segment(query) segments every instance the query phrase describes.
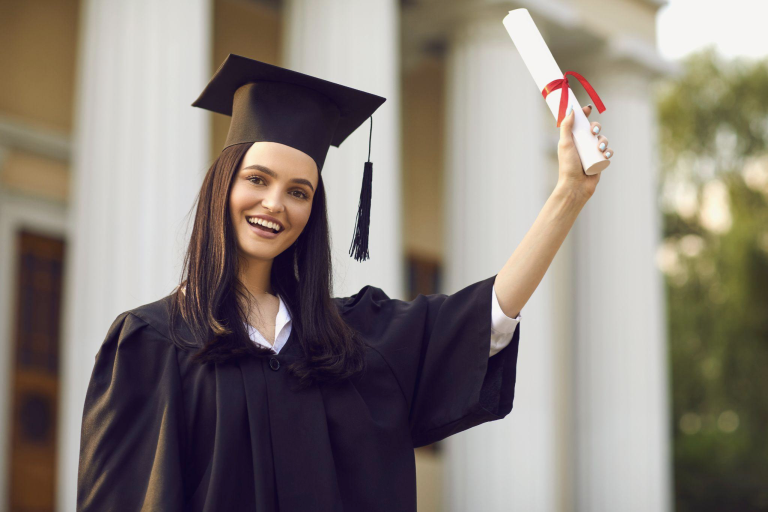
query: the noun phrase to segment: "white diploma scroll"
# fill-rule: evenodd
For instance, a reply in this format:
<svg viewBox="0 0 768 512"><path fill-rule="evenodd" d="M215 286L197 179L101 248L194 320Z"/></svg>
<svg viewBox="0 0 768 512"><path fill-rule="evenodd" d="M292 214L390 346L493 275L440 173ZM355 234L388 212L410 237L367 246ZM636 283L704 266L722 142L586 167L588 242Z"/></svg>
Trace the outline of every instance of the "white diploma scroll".
<svg viewBox="0 0 768 512"><path fill-rule="evenodd" d="M563 78L563 74L526 8L511 10L502 22L518 50L524 62L535 82L540 95L545 86L554 80ZM572 132L576 148L581 160L584 170L587 175L597 174L607 168L610 162L598 148L598 138L591 131L590 123L573 93L569 91L568 105L572 107L575 113L574 125ZM563 89L558 89L548 94L545 100L555 118L558 117L560 97Z"/></svg>

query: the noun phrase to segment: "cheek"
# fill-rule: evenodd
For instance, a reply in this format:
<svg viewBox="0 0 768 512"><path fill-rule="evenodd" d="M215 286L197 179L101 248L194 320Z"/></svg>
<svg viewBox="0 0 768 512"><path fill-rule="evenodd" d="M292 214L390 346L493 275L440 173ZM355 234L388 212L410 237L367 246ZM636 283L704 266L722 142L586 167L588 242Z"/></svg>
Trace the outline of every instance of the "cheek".
<svg viewBox="0 0 768 512"><path fill-rule="evenodd" d="M311 202L305 206L301 208L296 210L294 215L292 224L296 229L297 233L302 232L305 228L307 223L308 223L311 211Z"/></svg>
<svg viewBox="0 0 768 512"><path fill-rule="evenodd" d="M302 224L302 228L304 228L308 222L310 217L312 207L312 203L310 202L302 212L301 220Z"/></svg>
<svg viewBox="0 0 768 512"><path fill-rule="evenodd" d="M247 192L243 187L236 184L232 188L230 196L230 208L233 214L246 208L249 194Z"/></svg>
<svg viewBox="0 0 768 512"><path fill-rule="evenodd" d="M230 194L229 207L232 220L235 221L243 216L244 212L252 211L255 205L259 203L261 199L261 194L253 186L249 187L247 183L239 182L232 186Z"/></svg>

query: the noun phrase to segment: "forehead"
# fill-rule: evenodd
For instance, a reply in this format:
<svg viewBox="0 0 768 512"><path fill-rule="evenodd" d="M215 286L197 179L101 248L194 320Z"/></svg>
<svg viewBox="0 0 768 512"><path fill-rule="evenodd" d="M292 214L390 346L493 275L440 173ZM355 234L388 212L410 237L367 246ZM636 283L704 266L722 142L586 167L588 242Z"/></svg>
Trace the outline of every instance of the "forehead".
<svg viewBox="0 0 768 512"><path fill-rule="evenodd" d="M258 164L266 166L279 173L285 173L287 177L302 177L316 184L317 176L317 166L313 158L298 149L279 143L262 141L253 143L243 158L241 169L253 164Z"/></svg>

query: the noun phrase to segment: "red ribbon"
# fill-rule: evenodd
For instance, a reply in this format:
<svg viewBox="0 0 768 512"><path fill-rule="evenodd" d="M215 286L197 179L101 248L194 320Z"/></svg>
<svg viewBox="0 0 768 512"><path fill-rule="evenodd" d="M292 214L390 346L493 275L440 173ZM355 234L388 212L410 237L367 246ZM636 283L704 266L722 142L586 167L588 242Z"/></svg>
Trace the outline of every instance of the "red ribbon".
<svg viewBox="0 0 768 512"><path fill-rule="evenodd" d="M545 99L549 93L562 88L557 123L558 128L564 118L568 102L569 90L569 86L567 76L571 75L578 79L601 114L605 110L605 106L594 89L582 75L572 71L568 71L564 73L563 78L554 80L545 86L541 93Z"/></svg>

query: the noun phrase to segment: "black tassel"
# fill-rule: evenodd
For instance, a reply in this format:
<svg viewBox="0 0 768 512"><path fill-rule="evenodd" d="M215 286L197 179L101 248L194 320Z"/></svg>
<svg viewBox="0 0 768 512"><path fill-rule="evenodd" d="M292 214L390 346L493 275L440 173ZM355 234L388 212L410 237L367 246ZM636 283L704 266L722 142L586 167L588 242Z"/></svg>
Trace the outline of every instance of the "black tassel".
<svg viewBox="0 0 768 512"><path fill-rule="evenodd" d="M370 161L371 140L372 132L372 116L369 138L369 149L368 160L364 165L364 171L359 203L354 234L352 243L350 247L350 255L354 257L357 261L363 261L369 258L368 244L369 240L369 233L370 215L372 191L372 177L373 165Z"/></svg>

